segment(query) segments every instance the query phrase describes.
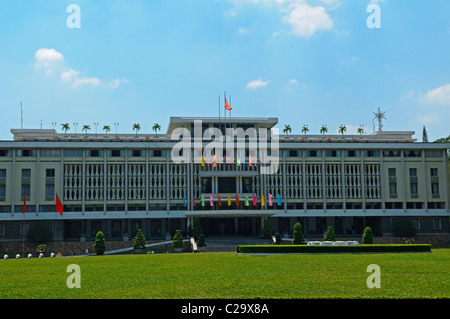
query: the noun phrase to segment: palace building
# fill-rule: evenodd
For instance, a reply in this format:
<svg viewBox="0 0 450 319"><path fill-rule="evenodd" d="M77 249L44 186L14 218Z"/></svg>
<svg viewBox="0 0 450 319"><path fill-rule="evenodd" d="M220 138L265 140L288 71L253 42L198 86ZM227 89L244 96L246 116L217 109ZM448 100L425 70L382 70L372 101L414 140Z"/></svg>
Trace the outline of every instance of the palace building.
<svg viewBox="0 0 450 319"><path fill-rule="evenodd" d="M47 221L56 240L73 241L91 241L101 229L108 240L131 240L140 228L147 239L165 239L180 228L186 235L195 218L199 218L205 236L260 236L264 219L269 219L273 233L292 235L293 225L299 220L306 238L322 238L328 226L332 226L337 237L361 237L365 227L370 226L376 236L392 236L396 225L402 220L410 221L418 236L450 235L449 214L449 185L447 145L438 143L419 143L413 137L414 131L378 131L372 134L307 135L275 134L278 118L209 118L171 117L166 134L60 133L53 129L11 129L13 140L0 141L0 241L20 240L32 224L39 221ZM256 137L228 135L224 127L256 132ZM203 152L214 141L223 146L223 152L214 149L210 156ZM186 147L174 157L173 150L182 143L177 128L182 130ZM206 134L212 127L223 132L223 142L218 139L217 130L213 136ZM225 147L225 140L244 145L241 149ZM268 164L264 160L266 155L271 157L272 170L264 171ZM56 211L56 195L62 203L63 213ZM252 140L256 140L256 148L252 148Z"/></svg>

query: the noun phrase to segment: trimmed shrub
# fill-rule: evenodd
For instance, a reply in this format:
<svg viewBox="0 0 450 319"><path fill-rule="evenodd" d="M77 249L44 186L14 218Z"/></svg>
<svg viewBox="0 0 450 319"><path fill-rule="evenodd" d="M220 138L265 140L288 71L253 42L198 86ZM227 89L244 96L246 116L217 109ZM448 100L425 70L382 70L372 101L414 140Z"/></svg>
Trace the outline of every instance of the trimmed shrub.
<svg viewBox="0 0 450 319"><path fill-rule="evenodd" d="M373 235L372 231L370 227L366 227L364 231L364 232L362 240L363 244L373 244Z"/></svg>
<svg viewBox="0 0 450 319"><path fill-rule="evenodd" d="M96 235L95 243L94 243L93 247L98 255L102 255L106 249L106 243L104 235L101 231L98 231Z"/></svg>
<svg viewBox="0 0 450 319"><path fill-rule="evenodd" d="M146 250L145 244L146 246L146 240L142 232L142 229L138 229L138 230L134 239L133 240L133 249L136 250L143 249L141 250Z"/></svg>
<svg viewBox="0 0 450 319"><path fill-rule="evenodd" d="M192 234L196 240L197 239L198 239L202 233L202 229L200 219L197 217L196 216L193 220L193 223Z"/></svg>
<svg viewBox="0 0 450 319"><path fill-rule="evenodd" d="M293 237L293 242L291 242L295 245L300 245L305 243L304 235L303 234L301 225L298 221L294 226Z"/></svg>
<svg viewBox="0 0 450 319"><path fill-rule="evenodd" d="M328 226L327 231L325 236L324 241L336 241L335 233L332 227L330 226Z"/></svg>
<svg viewBox="0 0 450 319"><path fill-rule="evenodd" d="M431 252L431 245L427 244L420 244L412 245L414 244L400 245L388 245L385 244L381 245L305 245L242 245L236 246L237 253L277 253L281 254L288 253L384 253L415 252Z"/></svg>
<svg viewBox="0 0 450 319"><path fill-rule="evenodd" d="M183 238L181 232L181 230L176 230L175 234L173 238L172 248L182 248L184 247Z"/></svg>

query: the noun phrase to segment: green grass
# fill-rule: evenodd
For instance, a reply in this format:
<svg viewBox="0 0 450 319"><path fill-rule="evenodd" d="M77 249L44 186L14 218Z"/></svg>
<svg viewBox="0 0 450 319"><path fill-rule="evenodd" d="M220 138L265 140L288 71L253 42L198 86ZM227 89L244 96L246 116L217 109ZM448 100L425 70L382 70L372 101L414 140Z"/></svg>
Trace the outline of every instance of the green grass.
<svg viewBox="0 0 450 319"><path fill-rule="evenodd" d="M22 259L0 260L0 298L29 298L52 299L131 298L135 299L152 298L162 299L205 298L235 299L248 298L351 298L450 298L450 249L434 249L432 253L313 255L242 256L231 253L166 254L107 256L64 258ZM70 275L66 270L69 264L78 264L81 269L81 289L69 289L66 284L66 279ZM369 289L365 283L370 274L366 270L369 264L378 264L381 270L381 288Z"/></svg>

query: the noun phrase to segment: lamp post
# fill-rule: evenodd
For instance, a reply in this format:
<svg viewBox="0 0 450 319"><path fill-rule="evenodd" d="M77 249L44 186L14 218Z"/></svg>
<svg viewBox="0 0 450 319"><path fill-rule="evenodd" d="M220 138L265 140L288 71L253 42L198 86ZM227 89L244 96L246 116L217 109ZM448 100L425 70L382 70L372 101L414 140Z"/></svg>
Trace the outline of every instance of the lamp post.
<svg viewBox="0 0 450 319"><path fill-rule="evenodd" d="M119 123L114 123L116 132L116 138L117 136L117 129L119 125Z"/></svg>
<svg viewBox="0 0 450 319"><path fill-rule="evenodd" d="M75 134L76 136L76 132L78 124L79 123L73 123L73 124L75 127Z"/></svg>

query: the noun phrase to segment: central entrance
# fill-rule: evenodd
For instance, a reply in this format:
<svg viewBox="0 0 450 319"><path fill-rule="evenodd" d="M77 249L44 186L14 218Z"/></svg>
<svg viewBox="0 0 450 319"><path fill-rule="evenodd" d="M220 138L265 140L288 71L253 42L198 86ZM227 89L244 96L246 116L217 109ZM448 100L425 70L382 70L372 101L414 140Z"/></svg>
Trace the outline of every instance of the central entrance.
<svg viewBox="0 0 450 319"><path fill-rule="evenodd" d="M200 218L201 225L205 236L252 236L256 237L261 235L261 217L232 217L222 218L218 217L212 218L208 217L206 218Z"/></svg>

